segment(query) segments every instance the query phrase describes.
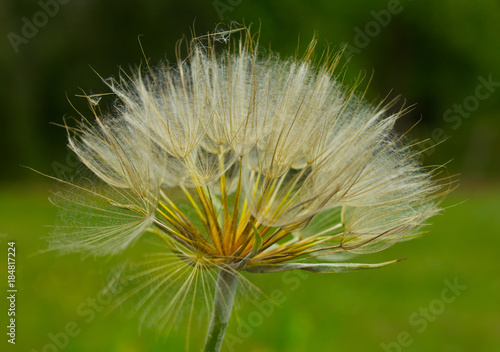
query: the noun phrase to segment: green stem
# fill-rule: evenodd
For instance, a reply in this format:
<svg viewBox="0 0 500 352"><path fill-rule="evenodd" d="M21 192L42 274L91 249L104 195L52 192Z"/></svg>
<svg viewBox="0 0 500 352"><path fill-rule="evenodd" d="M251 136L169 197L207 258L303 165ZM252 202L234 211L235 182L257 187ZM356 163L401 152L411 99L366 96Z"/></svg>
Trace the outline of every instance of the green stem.
<svg viewBox="0 0 500 352"><path fill-rule="evenodd" d="M212 315L203 350L203 352L216 352L220 351L231 313L237 286L237 279L234 273L226 269L222 268L219 273L215 289Z"/></svg>

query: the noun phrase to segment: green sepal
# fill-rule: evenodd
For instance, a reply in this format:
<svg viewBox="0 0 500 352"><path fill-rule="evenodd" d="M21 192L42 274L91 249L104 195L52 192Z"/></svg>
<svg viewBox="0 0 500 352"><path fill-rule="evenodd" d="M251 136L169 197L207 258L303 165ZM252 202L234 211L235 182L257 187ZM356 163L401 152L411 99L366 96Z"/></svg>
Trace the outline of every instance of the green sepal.
<svg viewBox="0 0 500 352"><path fill-rule="evenodd" d="M297 263L275 264L265 265L247 266L246 271L253 273L273 273L294 270L301 270L318 273L339 273L373 269L384 267L399 262L405 258L381 263L372 264L360 263Z"/></svg>

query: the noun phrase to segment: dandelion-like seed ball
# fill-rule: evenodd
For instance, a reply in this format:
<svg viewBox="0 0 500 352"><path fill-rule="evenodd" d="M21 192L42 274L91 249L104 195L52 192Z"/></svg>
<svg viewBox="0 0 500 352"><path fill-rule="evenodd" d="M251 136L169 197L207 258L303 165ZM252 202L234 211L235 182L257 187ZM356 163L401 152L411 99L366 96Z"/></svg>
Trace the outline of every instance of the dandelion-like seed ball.
<svg viewBox="0 0 500 352"><path fill-rule="evenodd" d="M419 226L439 211L438 206L447 190L434 180L440 167L425 168L420 165L418 154L393 132L394 124L404 111L388 114L390 103L373 106L365 102L364 93L343 84L343 70L337 69L342 54L324 53L319 63L314 60L315 41L311 41L302 58L282 59L275 53L262 49L248 28L195 38L188 43L188 54L175 63L138 69L131 74L122 72L119 78L104 80L117 99L110 114L103 114L93 96L87 96L92 118L83 117L76 127L67 127L70 147L98 180L86 185L64 181L70 189L56 194L54 201L65 209L68 226L60 227L53 239L53 247L96 255L118 254L134 244L142 236L156 237L160 248L129 277L144 280L131 293L142 295L136 307L146 323L162 328L172 327L182 305L190 307L189 319L193 319L195 302L199 302L212 314L204 351L216 351L220 349L237 288L249 280L240 273L267 273L296 270L324 273L334 273L382 267L397 261L374 264L338 263L348 253L359 254L378 251L414 234Z"/></svg>

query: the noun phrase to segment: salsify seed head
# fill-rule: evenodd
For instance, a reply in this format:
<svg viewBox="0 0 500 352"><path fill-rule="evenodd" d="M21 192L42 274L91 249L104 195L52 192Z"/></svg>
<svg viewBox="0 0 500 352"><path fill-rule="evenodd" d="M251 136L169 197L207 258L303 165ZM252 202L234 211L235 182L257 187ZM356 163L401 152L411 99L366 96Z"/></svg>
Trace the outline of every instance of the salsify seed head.
<svg viewBox="0 0 500 352"><path fill-rule="evenodd" d="M313 64L314 39L302 58L282 59L272 52L262 53L247 28L243 28L236 39L224 37L223 49L216 34L194 39L189 43L188 57L179 59L175 65L166 64L145 71L140 69L130 75L122 73L119 80L111 79L105 81L116 97L115 109L108 116L101 113L92 97L88 97L95 121L83 119L76 128L68 128L70 147L94 174L124 198L118 201L109 200L108 204L129 216L131 220L117 225L124 230L100 228L80 236L63 236L58 238L77 247L104 254L116 252L141 234L129 228L145 230L153 226L171 240L172 246L186 248L220 264L232 264L244 261L249 265L290 260L306 254L336 251L366 252L383 248L408 235L419 225L438 211L436 199L442 196L441 186L432 180L437 169L421 167L416 153L393 134L393 125L403 112L388 114L384 105L370 106L355 89L346 88L336 70L340 55L326 53L321 63ZM315 234L307 231L308 224L323 211L331 214L329 223ZM194 211L188 216L182 213L170 195L181 190Z"/></svg>
<svg viewBox="0 0 500 352"><path fill-rule="evenodd" d="M160 237L165 257L189 268L208 270L222 268L235 271L268 272L287 270L286 263L294 261L289 268L309 270L306 263L320 259L331 259L344 252L361 253L377 251L414 234L416 229L439 210L438 206L448 187L434 181L440 167L422 168L417 152L392 131L395 123L404 111L388 113L391 103L374 106L367 103L357 81L351 89L343 83L343 71L337 68L342 53L325 52L319 62L314 61L315 40L311 41L302 58L284 59L260 46L247 27L233 33L217 34L192 39L188 44L188 54L173 64L166 63L154 68L140 68L130 74L122 72L119 78L104 80L117 99L110 114L103 114L94 96L87 96L93 119L82 118L77 127L68 127L69 146L102 183L97 186L74 186L72 191L58 194L65 209L83 216L83 224L73 219L69 227L61 227L54 239L55 246L99 255L119 253L146 232ZM174 274L172 269L165 275L158 270L156 281L166 283ZM311 263L310 271L335 271Z"/></svg>

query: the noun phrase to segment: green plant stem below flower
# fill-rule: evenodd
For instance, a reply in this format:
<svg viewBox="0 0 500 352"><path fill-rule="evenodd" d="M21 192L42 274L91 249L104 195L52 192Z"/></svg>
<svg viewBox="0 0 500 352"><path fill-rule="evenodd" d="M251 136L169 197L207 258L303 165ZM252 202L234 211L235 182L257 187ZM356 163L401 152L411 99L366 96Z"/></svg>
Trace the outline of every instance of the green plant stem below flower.
<svg viewBox="0 0 500 352"><path fill-rule="evenodd" d="M222 268L219 273L215 289L212 315L205 342L203 352L216 352L220 351L226 330L231 314L235 295L237 287L237 279L234 273L233 273L227 269Z"/></svg>

